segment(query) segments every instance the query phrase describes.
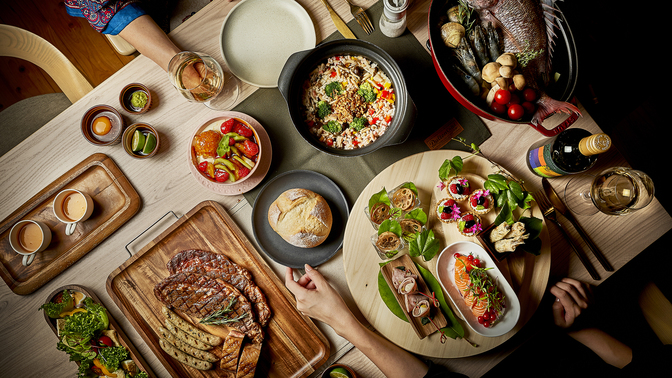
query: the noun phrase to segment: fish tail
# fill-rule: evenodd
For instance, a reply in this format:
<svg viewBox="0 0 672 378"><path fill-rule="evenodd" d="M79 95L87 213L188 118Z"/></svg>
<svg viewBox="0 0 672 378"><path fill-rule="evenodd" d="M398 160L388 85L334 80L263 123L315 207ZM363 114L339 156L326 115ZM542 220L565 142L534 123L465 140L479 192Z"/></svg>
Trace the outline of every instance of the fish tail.
<svg viewBox="0 0 672 378"><path fill-rule="evenodd" d="M544 93L540 97L536 104L537 105L537 109L532 119L532 124L541 125L542 121L555 113L564 113L569 115L576 114L580 116L581 114L578 108L574 105L568 102L560 101L553 99Z"/></svg>

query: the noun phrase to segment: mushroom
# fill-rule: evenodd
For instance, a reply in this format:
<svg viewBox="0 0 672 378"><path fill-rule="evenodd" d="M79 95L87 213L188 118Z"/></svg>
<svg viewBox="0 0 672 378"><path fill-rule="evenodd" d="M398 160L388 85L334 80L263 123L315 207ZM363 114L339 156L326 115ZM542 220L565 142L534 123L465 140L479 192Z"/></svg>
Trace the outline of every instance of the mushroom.
<svg viewBox="0 0 672 378"><path fill-rule="evenodd" d="M501 77L496 78L495 81L498 84L500 88L508 89L510 84L510 79L500 76Z"/></svg>
<svg viewBox="0 0 672 378"><path fill-rule="evenodd" d="M512 78L514 75L514 69L510 66L506 66L504 65L500 67L499 72L500 76L501 76L505 78Z"/></svg>
<svg viewBox="0 0 672 378"><path fill-rule="evenodd" d="M496 78L500 76L499 70L501 66L501 64L496 62L490 62L483 67L482 74L482 78L489 83L492 83Z"/></svg>
<svg viewBox="0 0 672 378"><path fill-rule="evenodd" d="M460 23L454 22L448 22L441 27L441 36L443 41L445 45L451 48L455 48L459 45L462 38L465 34L465 29Z"/></svg>
<svg viewBox="0 0 672 378"><path fill-rule="evenodd" d="M460 22L459 11L459 6L454 6L447 10L447 12L448 20L452 22Z"/></svg>
<svg viewBox="0 0 672 378"><path fill-rule="evenodd" d="M499 56L495 61L499 63L503 66L509 66L513 68L516 68L517 64L517 59L514 53L505 53Z"/></svg>
<svg viewBox="0 0 672 378"><path fill-rule="evenodd" d="M526 82L523 74L517 74L513 76L513 84L515 85L516 89L521 90L526 87Z"/></svg>

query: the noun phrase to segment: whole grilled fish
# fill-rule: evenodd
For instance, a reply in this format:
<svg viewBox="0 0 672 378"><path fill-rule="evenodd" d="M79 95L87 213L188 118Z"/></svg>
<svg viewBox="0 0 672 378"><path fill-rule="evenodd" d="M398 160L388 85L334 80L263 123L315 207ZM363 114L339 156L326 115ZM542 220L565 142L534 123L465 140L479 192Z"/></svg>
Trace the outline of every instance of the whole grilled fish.
<svg viewBox="0 0 672 378"><path fill-rule="evenodd" d="M539 94L536 112L533 116L532 122L538 125L548 116L557 112L569 114L575 113L580 115L578 108L572 104L552 99L545 93L544 88L548 85L551 74L551 63L557 18L555 4L555 0L465 0L476 11L483 25L491 23L503 33L504 51L513 53L534 52L539 53L523 68L519 68L525 77L526 85L537 90Z"/></svg>

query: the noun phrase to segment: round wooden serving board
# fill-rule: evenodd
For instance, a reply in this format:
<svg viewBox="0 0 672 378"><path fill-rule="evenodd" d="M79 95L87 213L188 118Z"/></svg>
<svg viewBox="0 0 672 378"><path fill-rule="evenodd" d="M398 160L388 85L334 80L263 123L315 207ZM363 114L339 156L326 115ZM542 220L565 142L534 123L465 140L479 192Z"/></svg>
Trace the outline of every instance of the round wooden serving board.
<svg viewBox="0 0 672 378"><path fill-rule="evenodd" d="M476 237L463 237L454 224L444 225L432 214L437 201L446 196L435 187L439 182L438 171L445 159L452 159L456 154L466 158L469 154L461 151L439 150L417 154L394 163L375 177L362 192L354 205L346 227L343 251L344 268L348 285L356 304L369 323L386 338L411 352L430 357L451 358L471 356L485 352L505 342L527 323L536 310L542 298L548 282L551 260L549 235L545 226L541 233L542 246L540 255L536 256L522 251L517 251L497 265L517 294L521 307L520 318L515 327L505 335L497 337L485 337L473 332L464 321L460 320L465 332L465 337L480 346L475 348L465 341L449 339L444 345L440 343L438 332L424 339L419 339L409 324L398 318L386 307L378 292L378 275L381 261L369 240L375 232L364 212L370 197L385 187L388 191L405 182L413 182L418 189L422 208L428 215L428 226L433 229L441 244L441 250L453 242L467 240L479 243ZM465 160L461 176L483 178L472 184L472 190L481 189L483 181L487 176L497 170L488 160L479 156L472 156ZM414 258L415 262L419 263L436 275L436 258L424 263L421 258ZM485 228L492 222L498 209L482 217ZM544 220L536 204L532 201L532 215ZM467 210L466 201L460 203L462 209ZM448 303L452 306L447 295L444 291Z"/></svg>

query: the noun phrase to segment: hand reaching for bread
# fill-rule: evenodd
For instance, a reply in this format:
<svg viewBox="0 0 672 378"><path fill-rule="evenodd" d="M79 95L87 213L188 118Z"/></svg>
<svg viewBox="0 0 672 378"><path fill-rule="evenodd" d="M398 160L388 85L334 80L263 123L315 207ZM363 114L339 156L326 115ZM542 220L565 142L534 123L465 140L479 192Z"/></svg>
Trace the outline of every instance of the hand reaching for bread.
<svg viewBox="0 0 672 378"><path fill-rule="evenodd" d="M306 189L297 188L284 191L270 206L268 212L268 220L271 227L287 242L297 247L304 248L312 248L318 246L326 240L331 230L333 220L331 210L325 199L318 194Z"/></svg>

